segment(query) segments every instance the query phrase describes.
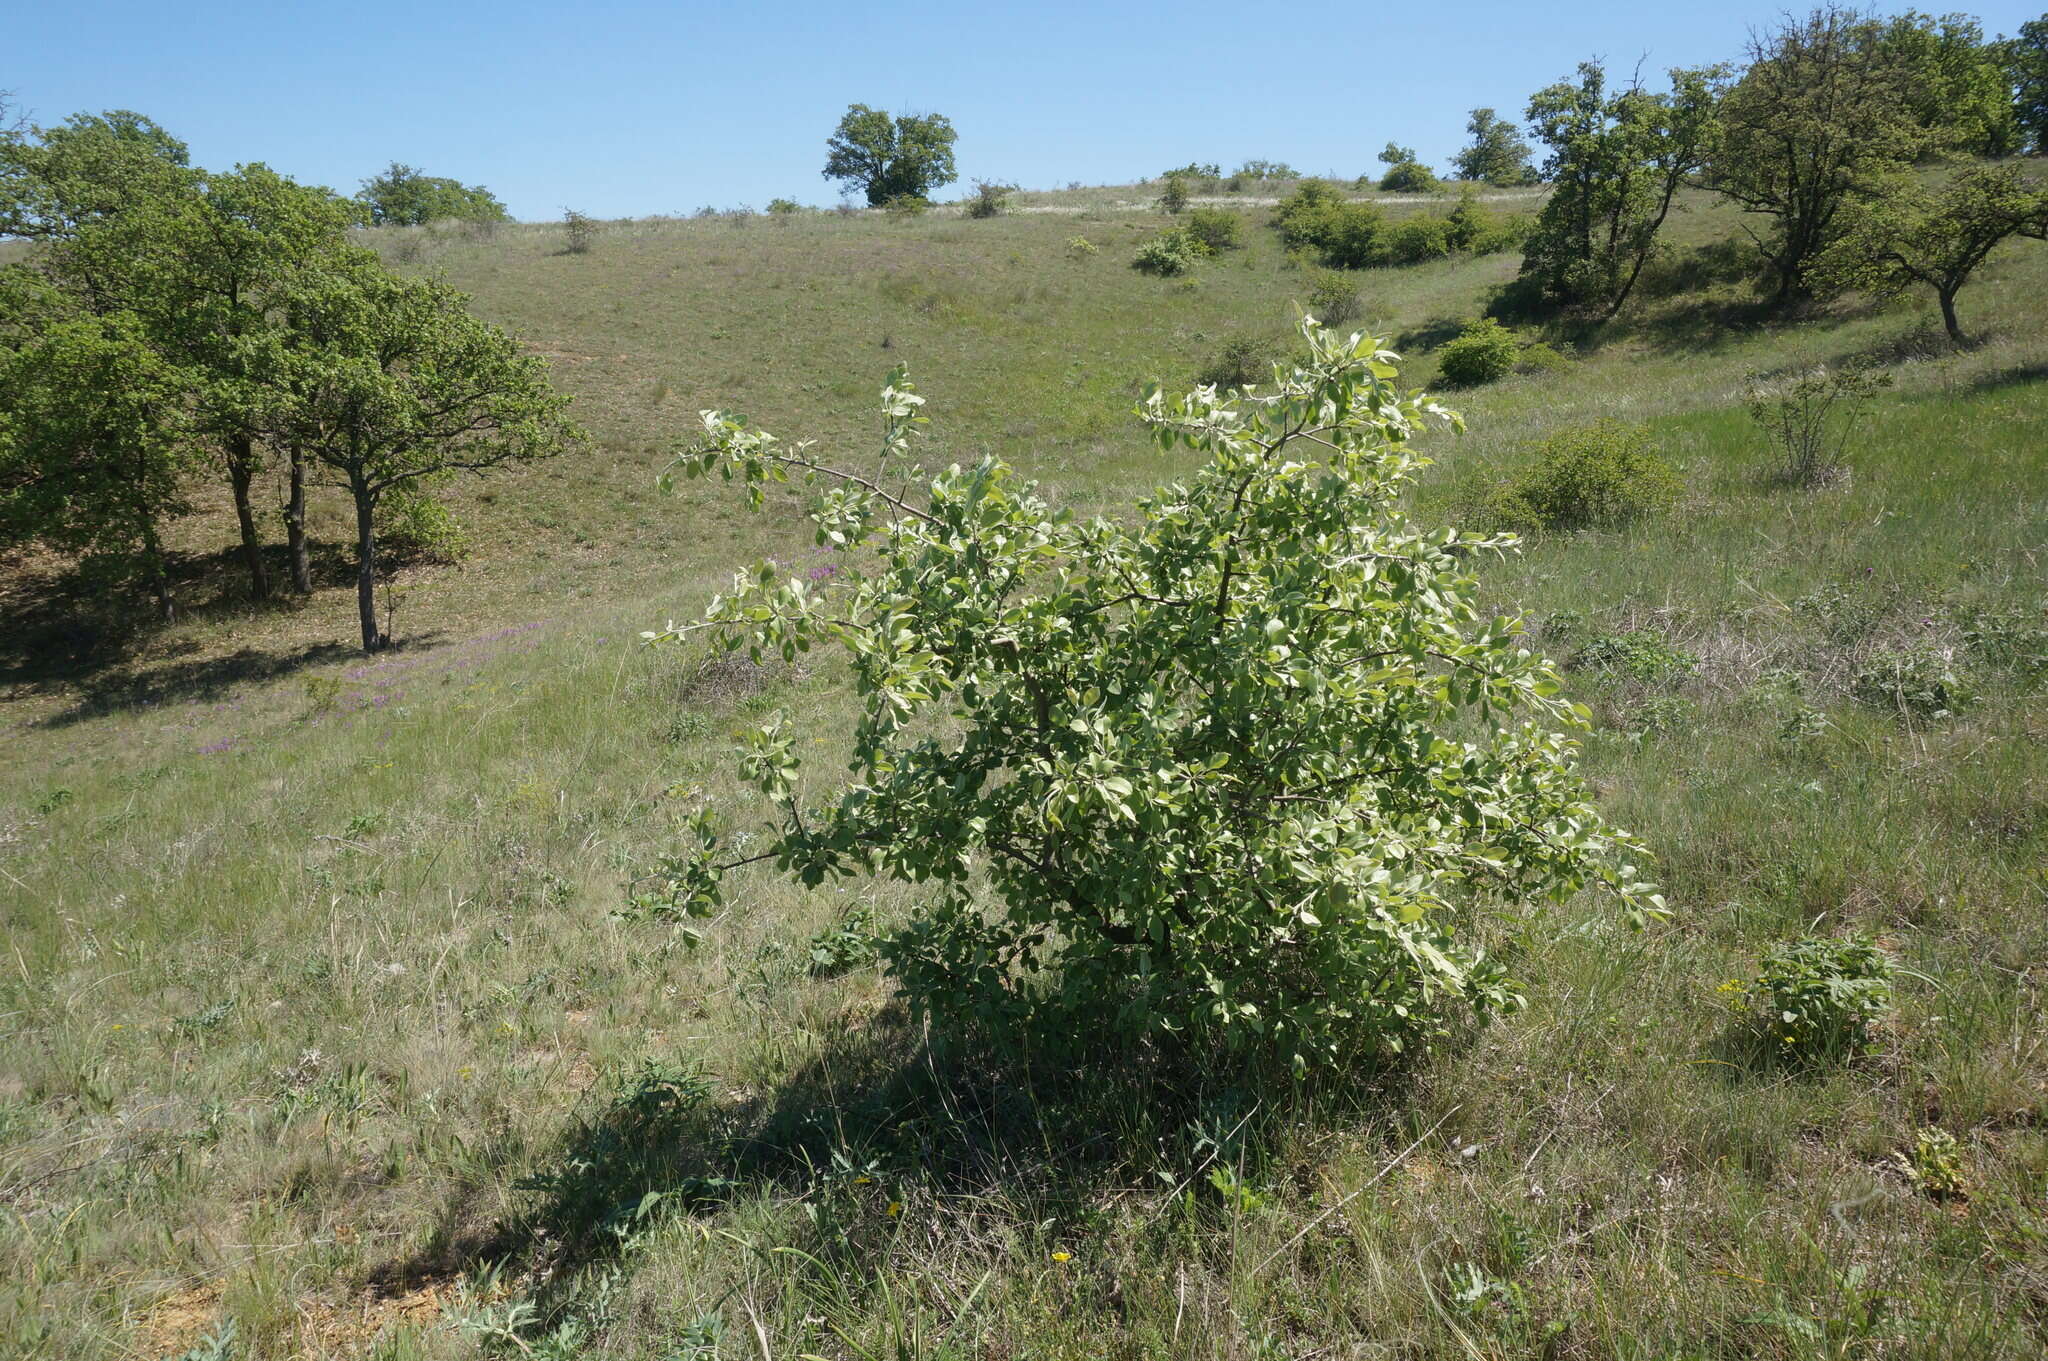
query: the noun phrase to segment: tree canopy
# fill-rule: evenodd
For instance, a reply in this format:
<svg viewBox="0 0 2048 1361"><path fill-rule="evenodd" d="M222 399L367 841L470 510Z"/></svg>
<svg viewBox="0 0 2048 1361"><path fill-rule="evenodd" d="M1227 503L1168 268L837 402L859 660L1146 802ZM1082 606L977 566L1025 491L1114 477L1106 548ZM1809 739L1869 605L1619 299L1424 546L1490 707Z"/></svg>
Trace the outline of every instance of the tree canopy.
<svg viewBox="0 0 2048 1361"><path fill-rule="evenodd" d="M1517 186L1534 182L1535 174L1530 164L1531 148L1519 137L1515 123L1500 119L1493 108L1479 108L1472 111L1466 127L1472 138L1471 144L1454 156L1453 163L1460 179L1500 186Z"/></svg>
<svg viewBox="0 0 2048 1361"><path fill-rule="evenodd" d="M1671 71L1671 93L1655 94L1634 83L1610 92L1601 63L1581 63L1577 80L1556 83L1532 96L1527 115L1530 128L1551 150L1543 175L1554 186L1527 245L1522 271L1554 305L1612 316L1624 305L1649 258L1680 187L1713 156L1719 134L1717 112L1724 75L1718 68Z"/></svg>
<svg viewBox="0 0 2048 1361"><path fill-rule="evenodd" d="M957 133L945 115L936 114L892 116L863 104L851 104L828 141L828 159L822 173L825 178L842 180L863 191L869 206L879 206L897 198L928 197L934 190L957 179L954 150Z"/></svg>
<svg viewBox="0 0 2048 1361"><path fill-rule="evenodd" d="M2003 242L2020 236L2048 239L2048 189L2013 164L1963 166L1937 190L1912 173L1897 173L1876 185L1847 211L1843 233L1816 264L1816 280L1829 289L1861 288L1885 298L1918 285L1935 293L1948 336L1959 345L1966 341L1956 310L1956 298L1979 265Z"/></svg>
<svg viewBox="0 0 2048 1361"><path fill-rule="evenodd" d="M509 335L469 313L466 296L441 282L390 275L371 257L360 256L346 265L309 276L285 302L288 325L267 353L266 381L277 395L266 414L269 436L319 470L322 481L347 493L356 513L358 612L364 650L377 650L389 642L374 609L377 572L376 510L385 493L451 472L477 472L555 454L583 433L564 415L570 399L550 391L544 360L523 353Z"/></svg>
<svg viewBox="0 0 2048 1361"><path fill-rule="evenodd" d="M510 221L510 216L504 205L482 185L464 185L451 178L430 176L416 168L393 161L383 172L364 180L356 197L366 205L373 225L410 226L445 219L468 221Z"/></svg>

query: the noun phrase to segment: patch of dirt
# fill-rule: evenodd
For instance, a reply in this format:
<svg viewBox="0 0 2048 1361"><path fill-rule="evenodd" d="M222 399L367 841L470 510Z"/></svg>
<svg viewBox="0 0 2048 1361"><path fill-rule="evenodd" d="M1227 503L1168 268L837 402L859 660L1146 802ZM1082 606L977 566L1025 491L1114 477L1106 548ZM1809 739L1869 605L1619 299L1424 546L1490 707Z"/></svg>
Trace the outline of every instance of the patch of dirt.
<svg viewBox="0 0 2048 1361"><path fill-rule="evenodd" d="M165 1297L145 1311L136 1326L136 1351L150 1357L177 1355L192 1347L201 1336L212 1330L223 1288L219 1282L208 1282Z"/></svg>

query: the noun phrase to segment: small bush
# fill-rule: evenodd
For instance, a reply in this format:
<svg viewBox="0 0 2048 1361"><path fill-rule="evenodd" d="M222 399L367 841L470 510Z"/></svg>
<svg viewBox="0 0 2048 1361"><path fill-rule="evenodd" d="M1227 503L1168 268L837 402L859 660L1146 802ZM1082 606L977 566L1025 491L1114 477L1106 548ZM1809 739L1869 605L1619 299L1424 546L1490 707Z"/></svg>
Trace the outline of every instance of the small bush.
<svg viewBox="0 0 2048 1361"><path fill-rule="evenodd" d="M1776 945L1764 956L1760 973L1748 990L1766 1007L1766 1028L1783 1051L1801 1057L1837 1057L1867 1046L1870 1025L1893 1006L1893 962L1868 938L1811 937Z"/></svg>
<svg viewBox="0 0 2048 1361"><path fill-rule="evenodd" d="M1515 370L1520 373L1535 374L1561 372L1569 369L1574 361L1545 342L1535 342L1521 347Z"/></svg>
<svg viewBox="0 0 2048 1361"><path fill-rule="evenodd" d="M1356 319L1362 310L1357 283L1350 275L1336 269L1319 269L1311 276L1306 309L1321 322L1332 327L1344 325Z"/></svg>
<svg viewBox="0 0 2048 1361"><path fill-rule="evenodd" d="M985 219L1000 215L1005 208L1008 197L1017 186L978 179L974 183L975 195L967 200L967 214L970 218Z"/></svg>
<svg viewBox="0 0 2048 1361"><path fill-rule="evenodd" d="M1163 192L1157 201L1157 206L1166 213L1176 215L1188 208L1189 196L1184 175L1177 173L1166 175Z"/></svg>
<svg viewBox="0 0 2048 1361"><path fill-rule="evenodd" d="M1951 656L1924 643L1907 649L1881 651L1856 673L1850 689L1854 699L1905 719L1948 719L1968 708L1972 695L1956 671Z"/></svg>
<svg viewBox="0 0 2048 1361"><path fill-rule="evenodd" d="M932 206L929 200L922 196L913 194L903 194L890 199L881 206L890 218L901 221L921 216Z"/></svg>
<svg viewBox="0 0 2048 1361"><path fill-rule="evenodd" d="M425 492L401 485L386 492L378 505L375 524L380 550L391 565L425 564L454 565L466 560L472 549L471 537L444 505Z"/></svg>
<svg viewBox="0 0 2048 1361"><path fill-rule="evenodd" d="M1846 468L1846 448L1875 391L1890 386L1891 376L1857 368L1830 369L1819 365L1791 378L1774 382L1752 373L1746 382L1750 414L1779 452L1778 481L1809 490L1837 480Z"/></svg>
<svg viewBox="0 0 2048 1361"><path fill-rule="evenodd" d="M1412 194L1429 194L1437 192L1441 187L1438 179L1427 167L1417 162L1410 161L1394 165L1388 170L1379 183L1382 192Z"/></svg>
<svg viewBox="0 0 2048 1361"><path fill-rule="evenodd" d="M1099 254L1099 248L1091 242L1084 236L1075 236L1068 241L1066 248L1066 253L1069 257L1078 259L1091 257Z"/></svg>
<svg viewBox="0 0 2048 1361"><path fill-rule="evenodd" d="M767 204L766 212L770 215L776 217L786 217L794 215L801 211L800 205L794 201L786 198L774 198Z"/></svg>
<svg viewBox="0 0 2048 1361"><path fill-rule="evenodd" d="M1271 381L1275 346L1261 338L1242 334L1227 340L1218 354L1198 375L1198 383L1214 386L1221 390L1240 389L1258 383Z"/></svg>
<svg viewBox="0 0 2048 1361"><path fill-rule="evenodd" d="M1226 209L1210 209L1198 208L1191 211L1181 229L1213 254L1241 246L1242 217L1239 213Z"/></svg>
<svg viewBox="0 0 2048 1361"><path fill-rule="evenodd" d="M600 230L600 225L597 221L582 213L572 209L565 209L563 217L567 252L573 254L585 254L590 251Z"/></svg>
<svg viewBox="0 0 2048 1361"><path fill-rule="evenodd" d="M1513 334L1490 317L1471 324L1454 340L1445 345L1439 357L1440 370L1446 382L1459 386L1474 386L1495 381L1511 372L1519 357L1519 346Z"/></svg>
<svg viewBox="0 0 2048 1361"><path fill-rule="evenodd" d="M1652 450L1645 429L1606 422L1558 432L1535 445L1532 460L1497 491L1493 516L1502 527L1562 531L1616 526L1671 507L1681 486L1675 470Z"/></svg>
<svg viewBox="0 0 2048 1361"><path fill-rule="evenodd" d="M1164 277L1177 276L1187 274L1206 253L1200 244L1178 229L1159 234L1140 244L1132 259L1132 266L1142 272Z"/></svg>

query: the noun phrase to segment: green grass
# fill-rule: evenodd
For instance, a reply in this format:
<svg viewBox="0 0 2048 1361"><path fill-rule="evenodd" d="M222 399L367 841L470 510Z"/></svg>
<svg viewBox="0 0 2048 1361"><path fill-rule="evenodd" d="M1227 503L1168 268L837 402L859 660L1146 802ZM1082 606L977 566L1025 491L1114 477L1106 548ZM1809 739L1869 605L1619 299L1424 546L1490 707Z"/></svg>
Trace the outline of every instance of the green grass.
<svg viewBox="0 0 2048 1361"><path fill-rule="evenodd" d="M480 551L465 568L409 574L399 651L367 663L333 647L352 627L343 584L292 610L236 602L219 517L184 525L193 616L171 629L31 647L61 581L46 564L12 574L0 797L0 1352L54 1357L175 1355L231 1317L246 1355L583 1356L898 1356L2035 1357L2048 1341L2048 1062L2040 1032L2048 941L2048 714L2039 679L1969 645L1981 612L2048 628L2048 247L2014 247L1962 299L1980 349L1899 361L1834 488L1788 492L1741 404L1745 374L1861 354L1915 354L1919 311L1841 308L1796 327L1759 317L1731 282L1652 299L1602 335L1556 335L1572 364L1456 396L1473 433L1443 441L1420 506L1452 518L1546 431L1609 416L1643 424L1686 482L1678 510L1623 530L1541 539L1481 575L1544 650L1568 660L1599 636L1648 630L1694 661L1662 676L1568 672L1599 720L1585 762L1606 810L1657 850L1674 921L1631 936L1594 904L1488 929L1531 990L1532 1007L1401 1072L1256 1092L1213 1070L1162 1091L1145 1073L960 1072L933 1063L872 967L813 972L811 942L864 910L886 926L918 902L896 886L811 894L757 873L693 951L670 926L617 914L701 799L741 814L730 734L774 706L795 710L829 753L852 709L835 670L757 672L636 644L758 554L808 561L793 503L752 518L716 483L656 498L651 474L701 406L736 406L777 432L868 450L873 388L901 360L928 394L938 458L1010 457L1071 505L1117 513L1170 474L1127 413L1146 381L1187 384L1231 335L1283 335L1307 279L1262 227L1183 286L1128 269L1133 244L1164 223L1140 188L1019 196L1032 211L986 220L816 215L609 224L588 256L563 255L559 226L373 237L403 267L439 271L548 355L595 437L589 450L452 496ZM1908 969L1876 1053L1817 1068L1762 1054L1731 990L1776 940L1868 930ZM1360 275L1367 315L1401 339L1413 377L1515 264L1505 256ZM1851 693L1875 659L1920 647L1954 651L1978 694L1952 721L1883 713ZM1926 1128L1957 1139L1966 1194L1934 1196L1904 1169ZM1699 204L1676 223L1686 247L1732 235L1736 214Z"/></svg>

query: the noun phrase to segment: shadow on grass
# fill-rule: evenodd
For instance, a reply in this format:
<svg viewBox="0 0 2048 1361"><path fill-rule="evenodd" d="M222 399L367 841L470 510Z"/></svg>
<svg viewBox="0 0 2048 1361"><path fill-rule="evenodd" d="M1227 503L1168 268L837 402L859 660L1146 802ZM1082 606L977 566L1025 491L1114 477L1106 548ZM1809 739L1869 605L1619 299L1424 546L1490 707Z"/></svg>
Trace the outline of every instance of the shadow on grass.
<svg viewBox="0 0 2048 1361"><path fill-rule="evenodd" d="M424 1251L384 1265L371 1282L386 1293L498 1263L549 1283L538 1298L543 1314L573 1298L579 1280L663 1219L762 1196L804 1207L789 1244L837 1283L868 1280L889 1252L894 1208L906 1201L944 1202L957 1227L986 1213L1005 1226L1083 1223L1111 1196L1190 1195L1195 1202L1219 1202L1208 1174L1219 1170L1254 1181L1273 1169L1283 1138L1329 1122L1380 1130L1391 1149L1415 1138L1412 1067L1356 1074L1348 1081L1296 1087L1280 1074L1265 1082L1227 1063L1200 1064L1150 1052L1091 1050L1092 1064L936 1053L895 1004L864 1026L841 1036L771 1092L749 1100L720 1100L715 1083L685 1066L643 1062L578 1119L519 1187L534 1197L530 1209L508 1220L459 1232L453 1203Z"/></svg>
<svg viewBox="0 0 2048 1361"><path fill-rule="evenodd" d="M1435 350L1457 337L1468 323L1454 316L1438 316L1420 325L1402 332L1393 339L1393 349L1400 354L1423 353Z"/></svg>
<svg viewBox="0 0 2048 1361"><path fill-rule="evenodd" d="M354 614L336 615L334 641L279 648L243 647L229 653L209 653L190 627L257 619L306 609L311 598L291 593L286 551L278 545L268 561L277 592L269 599L251 598L239 548L206 555L175 555L169 564L184 637L166 643L167 626L138 592L110 585L73 566L39 573L24 567L0 601L0 691L68 694L73 701L39 723L54 728L134 707L218 699L239 685L285 676L306 668L361 654L351 641ZM312 564L315 583L353 582L353 562L342 548L317 548ZM438 640L439 634L403 638L398 646L420 646Z"/></svg>

